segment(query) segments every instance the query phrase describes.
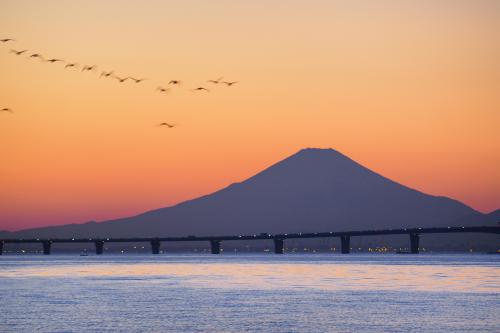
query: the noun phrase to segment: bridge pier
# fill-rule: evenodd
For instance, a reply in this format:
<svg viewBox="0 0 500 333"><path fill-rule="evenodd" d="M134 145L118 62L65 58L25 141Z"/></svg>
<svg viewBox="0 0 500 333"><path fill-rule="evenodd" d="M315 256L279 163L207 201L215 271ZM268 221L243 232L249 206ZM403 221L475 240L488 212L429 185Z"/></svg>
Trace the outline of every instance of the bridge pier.
<svg viewBox="0 0 500 333"><path fill-rule="evenodd" d="M4 241L0 241L0 255L4 254L3 253L3 251Z"/></svg>
<svg viewBox="0 0 500 333"><path fill-rule="evenodd" d="M211 253L214 254L220 254L220 245L221 241L219 240L212 240L210 241L211 245Z"/></svg>
<svg viewBox="0 0 500 333"><path fill-rule="evenodd" d="M275 238L273 239L274 243L274 249L275 254L283 254L284 252L284 239L280 238Z"/></svg>
<svg viewBox="0 0 500 333"><path fill-rule="evenodd" d="M414 254L418 254L419 252L419 239L420 235L415 233L411 233L409 234L410 238L410 245L411 253Z"/></svg>
<svg viewBox="0 0 500 333"><path fill-rule="evenodd" d="M95 243L96 253L96 255L102 255L103 253L104 245L104 241L100 240L97 240L93 243Z"/></svg>
<svg viewBox="0 0 500 333"><path fill-rule="evenodd" d="M341 253L344 254L349 254L350 252L350 236L341 236Z"/></svg>
<svg viewBox="0 0 500 333"><path fill-rule="evenodd" d="M50 255L51 251L51 244L52 242L48 240L47 241L43 241L42 243L43 247L43 254L46 255Z"/></svg>
<svg viewBox="0 0 500 333"><path fill-rule="evenodd" d="M159 239L154 239L149 243L151 243L152 253L153 254L159 254L160 250L160 247L161 243Z"/></svg>

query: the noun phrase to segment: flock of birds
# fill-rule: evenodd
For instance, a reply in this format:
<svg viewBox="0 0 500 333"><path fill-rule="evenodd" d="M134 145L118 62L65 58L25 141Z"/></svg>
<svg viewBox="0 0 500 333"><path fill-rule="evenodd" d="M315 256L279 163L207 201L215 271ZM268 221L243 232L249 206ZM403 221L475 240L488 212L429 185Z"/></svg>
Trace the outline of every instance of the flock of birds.
<svg viewBox="0 0 500 333"><path fill-rule="evenodd" d="M47 58L39 53L29 53L27 49L18 50L14 49L10 49L9 53L11 53L16 56L28 55L28 59L38 59L43 62L52 63L59 63L64 64L64 69L78 69L82 72L94 72L98 70L98 65L84 65L80 66L77 62L69 62L59 58ZM117 80L120 84L130 80L136 84L138 84L148 79L143 77L138 78L130 76L119 76L112 69L111 71L101 70L99 78L109 78ZM157 86L155 90L156 92L166 94L170 91L172 86L181 86L182 81L175 79L171 79L166 86ZM238 81L224 81L222 77L205 81L213 85L224 85L230 87L238 83ZM210 89L203 86L199 86L190 90L194 92L210 92ZM177 125L173 123L162 122L158 126L172 128ZM0 39L0 43L7 43L14 42L17 40L10 38ZM6 107L1 109L1 112L14 113L13 109Z"/></svg>

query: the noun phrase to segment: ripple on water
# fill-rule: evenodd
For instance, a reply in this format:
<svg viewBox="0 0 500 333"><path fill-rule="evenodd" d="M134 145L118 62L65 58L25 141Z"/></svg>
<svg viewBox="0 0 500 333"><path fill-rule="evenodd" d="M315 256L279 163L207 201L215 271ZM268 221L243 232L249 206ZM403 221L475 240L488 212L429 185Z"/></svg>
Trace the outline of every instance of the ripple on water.
<svg viewBox="0 0 500 333"><path fill-rule="evenodd" d="M500 262L494 256L453 255L409 256L351 255L296 255L274 256L270 255L174 256L110 256L77 258L69 256L29 257L3 256L0 260L0 332L28 332L35 331L62 332L113 332L117 331L164 332L358 332L369 331L398 332L403 331L448 332L452 331L477 332L499 331L500 323L498 314L500 287Z"/></svg>

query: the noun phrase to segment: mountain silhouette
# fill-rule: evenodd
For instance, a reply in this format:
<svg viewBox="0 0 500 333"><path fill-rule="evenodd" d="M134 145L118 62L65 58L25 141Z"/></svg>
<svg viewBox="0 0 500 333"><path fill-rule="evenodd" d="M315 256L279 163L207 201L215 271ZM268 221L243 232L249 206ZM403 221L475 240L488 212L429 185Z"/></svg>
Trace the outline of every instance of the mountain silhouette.
<svg viewBox="0 0 500 333"><path fill-rule="evenodd" d="M314 232L440 226L459 225L476 225L480 222L496 223L485 219L483 214L458 201L445 197L429 195L397 183L366 168L334 149L304 149L240 183L235 183L214 193L181 203L174 206L152 210L136 216L97 223L93 222L32 229L9 233L8 237L100 237L218 235L268 233Z"/></svg>

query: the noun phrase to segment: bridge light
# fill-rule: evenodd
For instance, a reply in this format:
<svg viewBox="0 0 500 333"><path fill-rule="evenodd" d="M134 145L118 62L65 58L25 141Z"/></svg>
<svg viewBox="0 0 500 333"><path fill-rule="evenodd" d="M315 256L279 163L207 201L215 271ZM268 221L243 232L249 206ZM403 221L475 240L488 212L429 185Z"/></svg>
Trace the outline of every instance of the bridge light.
<svg viewBox="0 0 500 333"><path fill-rule="evenodd" d="M76 240L74 239L76 238L72 238L72 241Z"/></svg>

